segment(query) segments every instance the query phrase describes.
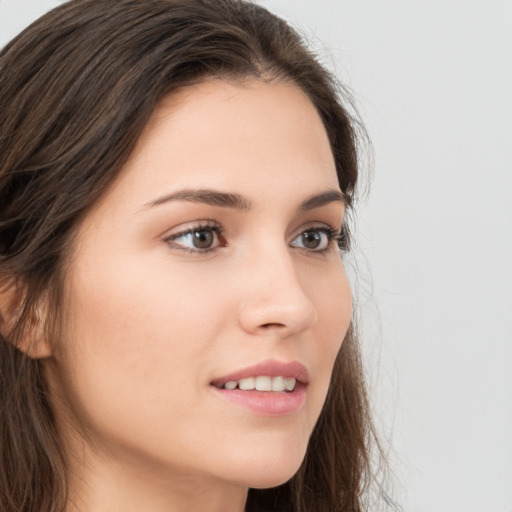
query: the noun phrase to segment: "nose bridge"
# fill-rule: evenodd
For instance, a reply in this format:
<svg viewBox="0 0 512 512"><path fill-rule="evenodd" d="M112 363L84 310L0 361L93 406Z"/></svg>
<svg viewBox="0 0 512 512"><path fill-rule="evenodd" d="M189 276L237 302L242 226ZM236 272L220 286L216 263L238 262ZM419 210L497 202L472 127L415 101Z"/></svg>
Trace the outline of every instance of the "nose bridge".
<svg viewBox="0 0 512 512"><path fill-rule="evenodd" d="M281 243L268 243L257 247L251 252L247 268L248 275L240 304L240 321L244 329L251 332L276 331L283 335L289 335L306 329L316 321L316 310L312 301L302 284L293 257L292 250L282 240Z"/></svg>

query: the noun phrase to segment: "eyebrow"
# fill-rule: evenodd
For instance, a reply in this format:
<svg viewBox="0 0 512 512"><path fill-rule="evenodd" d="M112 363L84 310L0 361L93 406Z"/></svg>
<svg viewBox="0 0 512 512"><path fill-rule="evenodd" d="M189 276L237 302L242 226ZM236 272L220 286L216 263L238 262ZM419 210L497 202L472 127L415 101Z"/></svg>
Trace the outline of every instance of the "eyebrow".
<svg viewBox="0 0 512 512"><path fill-rule="evenodd" d="M233 209L243 211L249 211L252 207L252 202L243 196L235 193L231 193L223 192L212 189L184 189L161 197L146 204L147 208L155 207L173 201L186 201ZM302 213L328 204L334 202L340 202L347 204L346 197L340 190L330 189L323 192L311 196L304 200L299 206L298 211Z"/></svg>
<svg viewBox="0 0 512 512"><path fill-rule="evenodd" d="M302 213L334 202L342 202L343 204L347 204L346 197L342 192L338 190L331 189L321 193L311 196L302 202L299 207L298 211Z"/></svg>
<svg viewBox="0 0 512 512"><path fill-rule="evenodd" d="M154 207L172 201L186 201L211 205L245 211L250 209L252 206L251 202L239 194L222 192L210 189L185 189L161 197L146 204L147 207Z"/></svg>

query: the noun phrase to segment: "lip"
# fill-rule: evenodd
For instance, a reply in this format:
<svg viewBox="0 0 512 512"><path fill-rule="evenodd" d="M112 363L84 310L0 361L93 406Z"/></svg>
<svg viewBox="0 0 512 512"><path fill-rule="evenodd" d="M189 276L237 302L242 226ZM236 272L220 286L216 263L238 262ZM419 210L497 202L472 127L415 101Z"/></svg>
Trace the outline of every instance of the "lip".
<svg viewBox="0 0 512 512"><path fill-rule="evenodd" d="M306 390L309 380L308 373L305 367L296 361L290 362L282 362L274 360L268 360L253 366L250 366L214 380L210 383L210 387L216 395L236 405L263 416L284 416L292 414L300 410L306 400ZM244 391L239 389L229 390L220 387L227 382L262 375L271 377L282 376L296 379L296 385L293 391L288 392L256 391L258 390Z"/></svg>

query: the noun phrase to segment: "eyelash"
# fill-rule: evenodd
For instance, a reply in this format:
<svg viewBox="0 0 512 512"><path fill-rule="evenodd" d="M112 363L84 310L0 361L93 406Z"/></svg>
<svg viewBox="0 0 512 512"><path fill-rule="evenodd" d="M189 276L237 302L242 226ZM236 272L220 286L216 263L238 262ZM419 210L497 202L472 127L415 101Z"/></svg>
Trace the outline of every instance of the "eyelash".
<svg viewBox="0 0 512 512"><path fill-rule="evenodd" d="M176 233L164 238L163 241L171 246L187 253L203 255L214 251L220 248L227 246L227 242L221 238L224 231L221 226L208 222L207 223L195 225L183 231ZM347 237L343 227L339 230L324 226L311 226L299 233L294 239L295 240L300 236L306 233L318 232L323 233L328 236L327 245L325 248L318 250L304 248L300 248L313 253L322 254L332 249L335 244L341 252L348 250ZM189 248L176 244L171 243L176 240L202 231L205 232L213 232L222 245L203 249L199 248Z"/></svg>

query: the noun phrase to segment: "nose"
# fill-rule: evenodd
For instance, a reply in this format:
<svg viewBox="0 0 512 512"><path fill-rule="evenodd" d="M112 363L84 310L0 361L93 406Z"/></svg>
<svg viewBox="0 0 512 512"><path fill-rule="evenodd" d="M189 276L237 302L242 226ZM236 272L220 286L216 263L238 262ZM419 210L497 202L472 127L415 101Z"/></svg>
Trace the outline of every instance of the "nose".
<svg viewBox="0 0 512 512"><path fill-rule="evenodd" d="M314 304L303 287L293 261L293 257L285 246L281 251L263 252L259 250L259 254L251 259L251 263L246 269L241 299L239 303L239 321L242 328L248 333L261 335L272 334L285 338L301 332L312 326L317 321L317 312Z"/></svg>

